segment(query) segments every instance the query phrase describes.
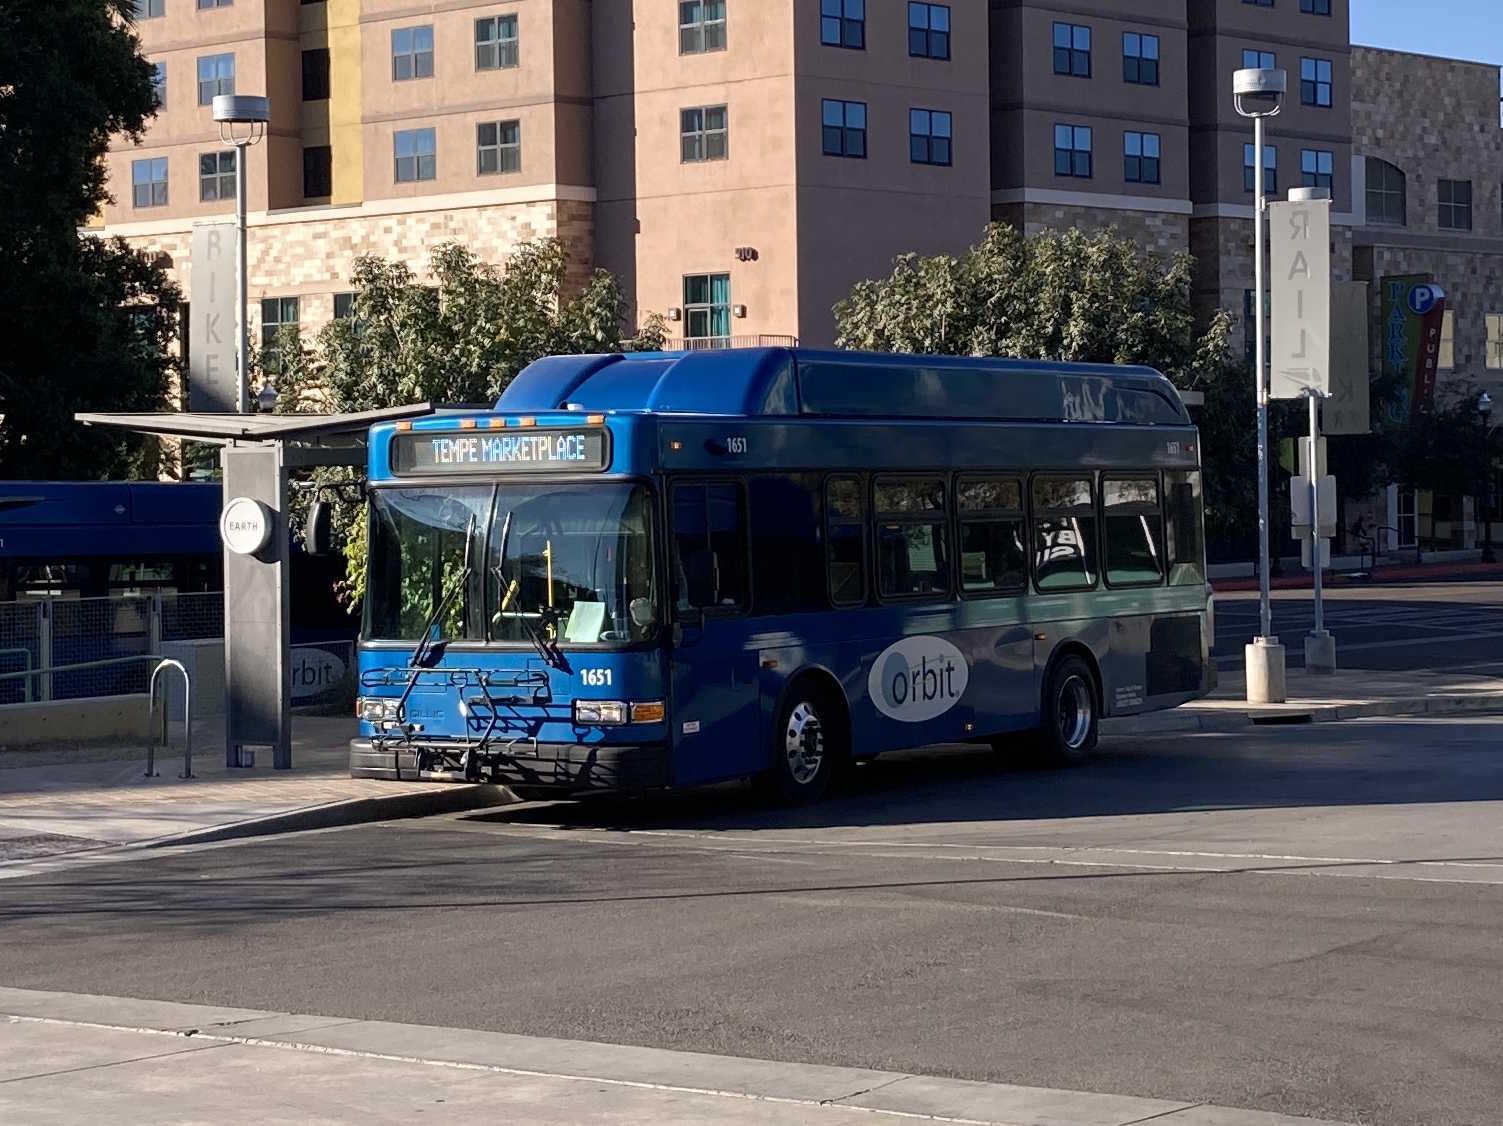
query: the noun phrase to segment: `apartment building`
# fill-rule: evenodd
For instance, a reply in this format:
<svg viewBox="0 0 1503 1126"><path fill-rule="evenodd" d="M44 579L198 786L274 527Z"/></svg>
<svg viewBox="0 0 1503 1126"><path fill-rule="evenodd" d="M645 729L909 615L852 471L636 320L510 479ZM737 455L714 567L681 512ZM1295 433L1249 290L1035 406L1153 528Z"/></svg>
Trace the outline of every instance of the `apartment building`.
<svg viewBox="0 0 1503 1126"><path fill-rule="evenodd" d="M830 0L609 0L505 0L471 4L454 0L139 0L139 33L161 77L162 109L140 146L122 142L108 157L115 200L100 217L101 228L168 253L191 301L187 248L193 223L234 211L233 154L220 143L209 106L215 93L268 93L273 109L265 143L249 150L249 285L263 335L290 321L310 329L350 310L349 269L359 253L397 258L422 273L432 246L453 238L495 262L528 237L560 237L580 278L598 264L622 277L639 317L659 311L683 339L830 341L835 330L831 307L858 278L886 271L896 253L960 248L977 238L989 217L986 10L942 5Z"/></svg>
<svg viewBox="0 0 1503 1126"><path fill-rule="evenodd" d="M486 0L138 0L140 36L161 77L162 110L139 146L122 141L108 157L115 200L100 217L101 228L168 253L191 301L187 246L193 223L233 211L234 170L208 109L215 92L268 93L273 111L266 141L249 152L251 310L267 332L291 320L311 329L352 308L348 277L357 254L399 258L421 274L434 244L456 239L495 262L528 237L557 236L567 245L575 278L600 265L622 278L637 316L665 314L674 338L715 342L832 341L832 306L857 280L886 273L895 254L953 252L973 241L990 217L1024 228L1115 226L1157 252L1193 251L1200 308L1226 307L1243 320L1249 349L1253 290L1251 122L1236 115L1229 89L1235 69L1276 64L1291 77L1283 112L1270 122L1266 162L1270 195L1301 184L1332 190L1334 272L1340 278L1429 271L1453 295L1458 363L1490 358L1498 262L1497 69L1350 47L1348 0ZM1394 191L1408 194L1403 226L1390 211Z"/></svg>

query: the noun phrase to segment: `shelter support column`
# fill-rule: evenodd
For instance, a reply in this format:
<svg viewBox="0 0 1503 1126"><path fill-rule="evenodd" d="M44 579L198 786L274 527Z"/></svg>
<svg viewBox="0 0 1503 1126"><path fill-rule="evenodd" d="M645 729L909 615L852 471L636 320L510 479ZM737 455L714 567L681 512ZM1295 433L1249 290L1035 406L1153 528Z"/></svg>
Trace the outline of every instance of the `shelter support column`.
<svg viewBox="0 0 1503 1126"><path fill-rule="evenodd" d="M291 769L289 525L289 481L280 443L229 444L222 448L225 505L240 497L259 502L269 514L269 536L261 549L242 555L227 544L224 550L225 623L226 749L228 767L251 766L255 749L270 749L274 769Z"/></svg>

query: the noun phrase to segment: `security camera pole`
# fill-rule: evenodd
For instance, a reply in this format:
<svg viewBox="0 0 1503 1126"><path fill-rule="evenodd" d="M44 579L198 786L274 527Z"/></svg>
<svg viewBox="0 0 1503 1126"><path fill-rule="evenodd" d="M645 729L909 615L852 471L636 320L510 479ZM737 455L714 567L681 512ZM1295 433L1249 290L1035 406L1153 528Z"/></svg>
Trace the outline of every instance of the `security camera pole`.
<svg viewBox="0 0 1503 1126"><path fill-rule="evenodd" d="M1279 114L1287 84L1287 73L1281 69L1240 69L1233 74L1234 103L1237 114L1254 120L1254 177L1255 199L1254 230L1255 285L1255 370L1257 413L1260 610L1260 633L1245 649L1246 695L1248 703L1282 703L1286 698L1285 651L1272 633L1269 570L1268 423L1268 397L1265 332L1264 221L1266 207L1264 169L1264 119Z"/></svg>
<svg viewBox="0 0 1503 1126"><path fill-rule="evenodd" d="M215 95L212 105L213 118L219 126L221 142L236 149L236 308L238 412L244 414L250 411L248 386L247 259L246 206L247 178L247 149L263 139L269 117L269 104L266 96L232 95Z"/></svg>

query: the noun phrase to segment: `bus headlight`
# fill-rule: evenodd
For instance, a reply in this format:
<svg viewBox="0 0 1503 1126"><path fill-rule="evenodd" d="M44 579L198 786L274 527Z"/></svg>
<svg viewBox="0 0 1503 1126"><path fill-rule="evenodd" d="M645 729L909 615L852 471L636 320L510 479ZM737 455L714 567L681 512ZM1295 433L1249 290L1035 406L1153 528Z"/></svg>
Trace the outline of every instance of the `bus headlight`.
<svg viewBox="0 0 1503 1126"><path fill-rule="evenodd" d="M361 721L369 723L380 723L387 720L393 720L397 719L398 700L390 698L362 698L357 701L357 716Z"/></svg>
<svg viewBox="0 0 1503 1126"><path fill-rule="evenodd" d="M598 726L621 725L627 723L627 706L624 702L616 701L576 700L573 705L574 721L577 725L594 725Z"/></svg>

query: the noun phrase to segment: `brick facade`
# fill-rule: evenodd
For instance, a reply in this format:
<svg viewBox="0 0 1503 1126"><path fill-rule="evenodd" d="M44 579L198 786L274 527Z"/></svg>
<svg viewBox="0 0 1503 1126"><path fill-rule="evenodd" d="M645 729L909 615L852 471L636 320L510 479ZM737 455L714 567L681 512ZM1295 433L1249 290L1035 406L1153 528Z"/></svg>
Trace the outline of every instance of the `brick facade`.
<svg viewBox="0 0 1503 1126"><path fill-rule="evenodd" d="M1008 223L1029 236L1045 229L1079 229L1088 233L1113 227L1151 253L1167 256L1187 251L1189 247L1189 216L1167 212L1123 210L1050 204L1020 203L995 205L992 218Z"/></svg>

